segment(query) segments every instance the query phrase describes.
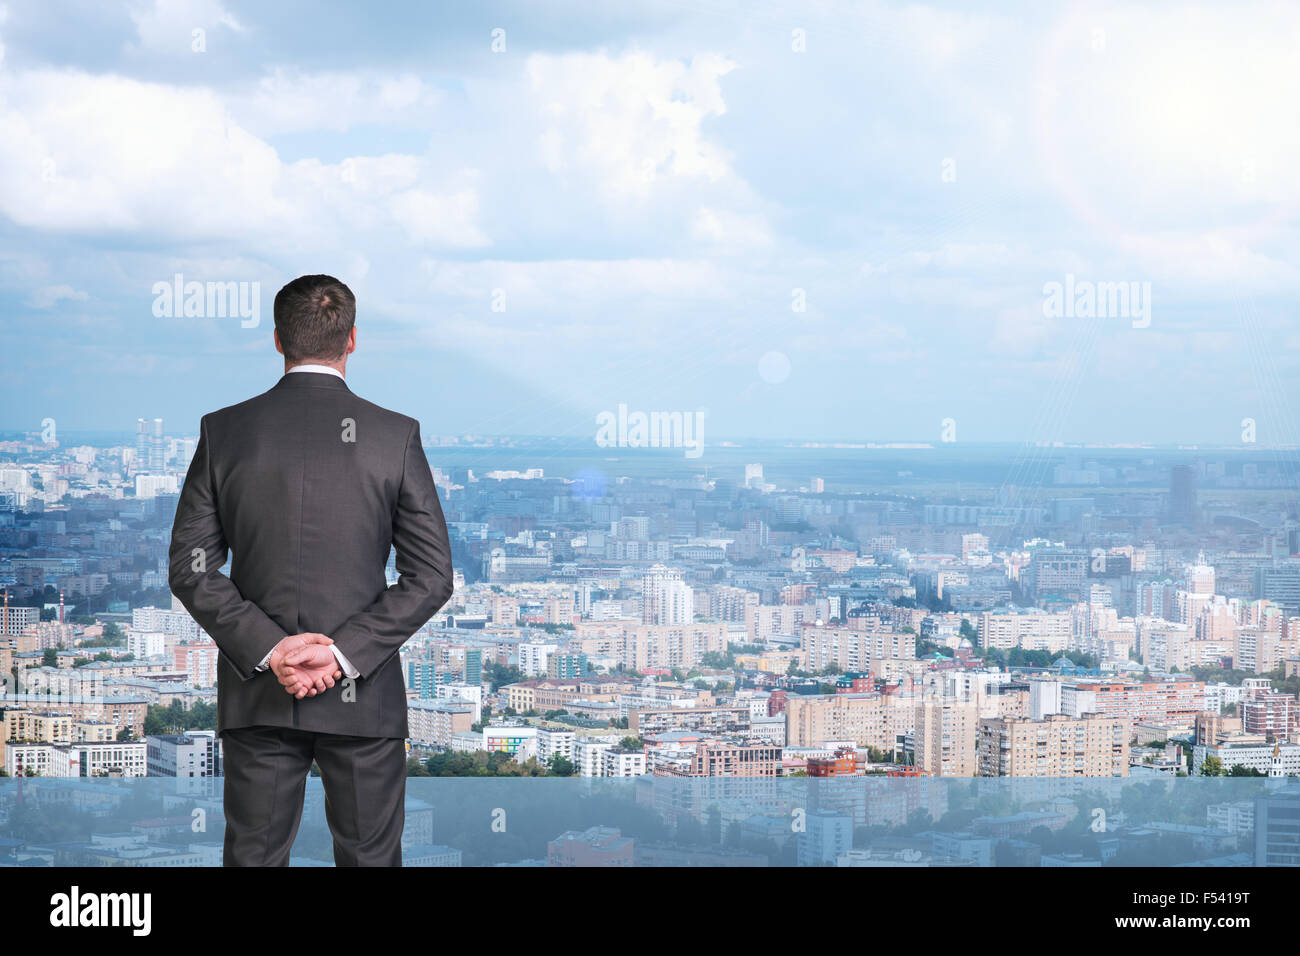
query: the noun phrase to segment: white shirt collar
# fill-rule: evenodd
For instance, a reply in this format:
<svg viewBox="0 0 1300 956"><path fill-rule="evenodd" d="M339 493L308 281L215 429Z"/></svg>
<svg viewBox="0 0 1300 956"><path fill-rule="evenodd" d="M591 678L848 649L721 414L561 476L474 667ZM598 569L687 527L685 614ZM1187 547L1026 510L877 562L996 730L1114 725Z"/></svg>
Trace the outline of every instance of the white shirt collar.
<svg viewBox="0 0 1300 956"><path fill-rule="evenodd" d="M330 374L343 379L344 375L338 370L332 367L318 364L302 364L288 369L286 373L303 372L308 372Z"/></svg>

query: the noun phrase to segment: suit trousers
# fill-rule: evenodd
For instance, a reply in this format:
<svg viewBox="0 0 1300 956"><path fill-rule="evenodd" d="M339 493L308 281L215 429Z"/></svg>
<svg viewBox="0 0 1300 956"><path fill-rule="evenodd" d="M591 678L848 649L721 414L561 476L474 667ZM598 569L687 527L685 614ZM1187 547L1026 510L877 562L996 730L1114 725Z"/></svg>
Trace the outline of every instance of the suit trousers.
<svg viewBox="0 0 1300 956"><path fill-rule="evenodd" d="M332 837L336 866L400 866L407 761L404 738L364 737L318 733L285 727L249 726L222 731L225 828L223 866L287 866L303 810L306 779L315 760L324 784L326 818Z"/></svg>

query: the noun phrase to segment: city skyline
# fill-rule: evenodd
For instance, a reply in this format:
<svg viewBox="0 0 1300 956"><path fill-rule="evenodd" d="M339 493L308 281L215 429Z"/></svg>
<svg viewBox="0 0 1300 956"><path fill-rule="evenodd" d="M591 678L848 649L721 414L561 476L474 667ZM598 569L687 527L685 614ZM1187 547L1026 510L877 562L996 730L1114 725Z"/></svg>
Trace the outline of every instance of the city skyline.
<svg viewBox="0 0 1300 956"><path fill-rule="evenodd" d="M886 434L870 436L835 435L814 440L794 435L765 435L721 434L704 443L704 449L732 451L754 448L821 450L908 451L933 450L955 452L986 449L1035 449L1066 452L1203 452L1253 454L1265 452L1300 451L1300 444L1243 441L1203 442L1060 439L1049 441L1013 440L978 440L946 441L942 438ZM657 448L625 446L612 456L592 436L571 431L544 433L443 430L425 438L426 445L436 446L443 442L470 448L478 441L504 448L501 442L548 442L567 440L576 448L589 443L596 458L634 457L647 450L666 454L676 452L672 446ZM127 427L96 429L65 426L55 421L60 444L132 444L134 431ZM42 421L31 427L0 428L0 441L38 440L48 426ZM191 427L168 428L168 435L174 439L197 439L198 419ZM176 421L170 416L142 415L131 421ZM1298 467L1299 459L1274 459L1274 464Z"/></svg>
<svg viewBox="0 0 1300 956"><path fill-rule="evenodd" d="M599 865L896 866L945 866L1114 867L1144 865L1269 866L1296 861L1291 814L1300 764L1300 521L1288 472L1235 448L1217 456L1129 449L1017 456L975 446L883 449L873 458L851 449L729 447L722 467L670 453L599 463L539 441L484 450L439 446L427 450L448 526L454 585L450 598L398 650L409 727L403 860L412 865ZM23 786L90 787L110 802L125 779L151 810L59 809L59 820L86 824L89 837L48 846L19 813L0 826L0 865L219 865L222 843L181 816L154 822L169 799L218 815L227 752L215 729L219 646L169 590L165 544L195 442L171 434L165 419L137 417L134 433L111 447L27 440L0 446L0 768L0 809L23 799ZM530 804L530 827L507 849L465 824L476 806L428 777L490 777ZM309 791L307 815L292 852L299 866L325 862L332 844L319 838L320 804ZM710 807L726 792L732 821L713 838ZM644 820L624 819L618 801L643 808ZM125 835L121 812L149 816ZM786 819L807 806L806 833ZM711 800L685 800L703 785ZM385 580L399 580L392 555Z"/></svg>

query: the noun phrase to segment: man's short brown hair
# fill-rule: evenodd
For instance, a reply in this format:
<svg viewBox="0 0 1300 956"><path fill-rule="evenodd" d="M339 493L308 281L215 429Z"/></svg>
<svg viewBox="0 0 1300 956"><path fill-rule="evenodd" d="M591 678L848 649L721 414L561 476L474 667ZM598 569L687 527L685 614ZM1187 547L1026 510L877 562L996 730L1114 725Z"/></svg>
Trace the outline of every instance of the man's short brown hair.
<svg viewBox="0 0 1300 956"><path fill-rule="evenodd" d="M288 361L299 363L315 360L336 361L345 354L349 336L355 321L355 296L344 283L328 275L310 275L297 278L284 286L277 294L274 301L274 323L282 350Z"/></svg>

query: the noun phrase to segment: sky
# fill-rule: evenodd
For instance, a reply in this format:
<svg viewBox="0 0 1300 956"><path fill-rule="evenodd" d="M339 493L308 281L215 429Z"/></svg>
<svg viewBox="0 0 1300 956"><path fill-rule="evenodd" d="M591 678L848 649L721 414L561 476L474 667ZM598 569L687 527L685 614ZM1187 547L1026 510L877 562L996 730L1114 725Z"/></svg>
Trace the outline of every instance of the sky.
<svg viewBox="0 0 1300 956"><path fill-rule="evenodd" d="M358 349L348 363L349 386L369 400L420 418L422 435L593 435L602 411L699 413L706 443L731 437L885 441L1060 441L1300 444L1295 409L1300 183L1300 78L1290 60L1300 38L1300 8L1286 4L972 4L719 2L356 4L193 1L6 3L0 16L0 430L133 430L136 417L164 417L169 434L195 434L200 415L270 388L283 369L271 342L273 294L297 274L328 272L358 295ZM237 284L260 304L258 317L169 314L156 289L182 281ZM1078 306L1053 309L1053 288Z"/></svg>

